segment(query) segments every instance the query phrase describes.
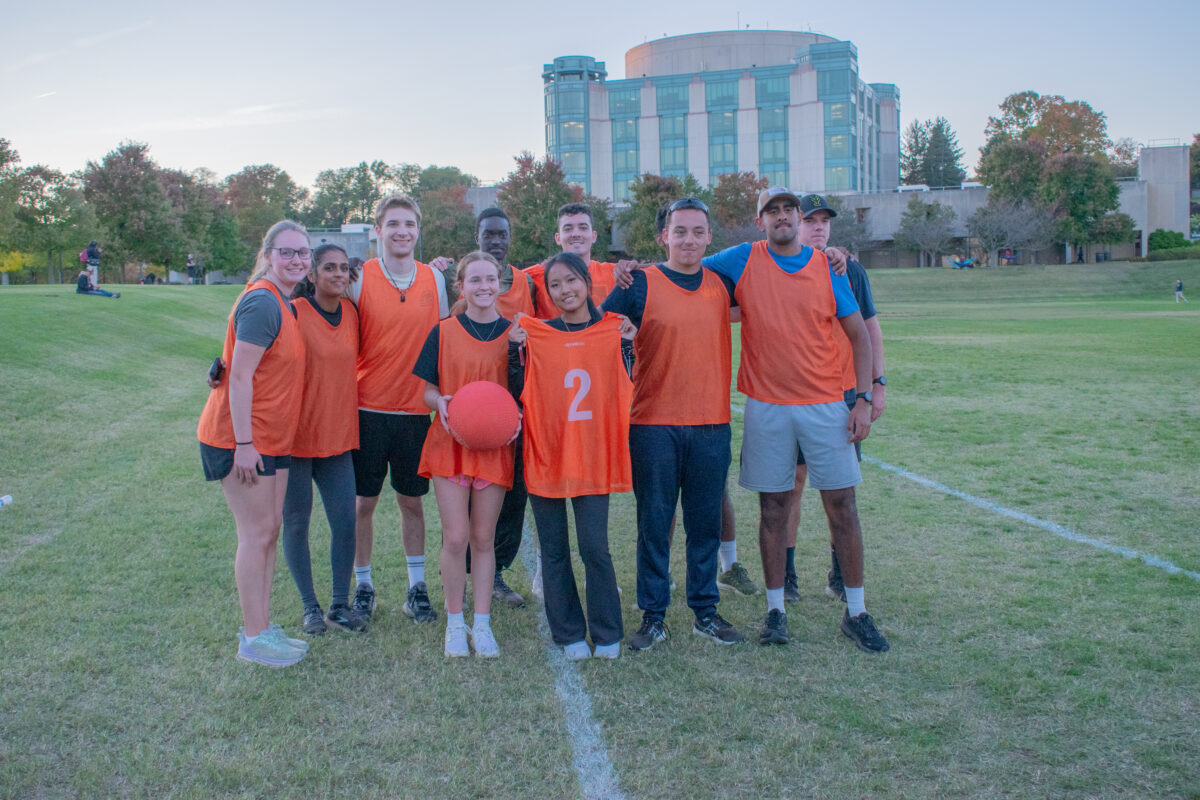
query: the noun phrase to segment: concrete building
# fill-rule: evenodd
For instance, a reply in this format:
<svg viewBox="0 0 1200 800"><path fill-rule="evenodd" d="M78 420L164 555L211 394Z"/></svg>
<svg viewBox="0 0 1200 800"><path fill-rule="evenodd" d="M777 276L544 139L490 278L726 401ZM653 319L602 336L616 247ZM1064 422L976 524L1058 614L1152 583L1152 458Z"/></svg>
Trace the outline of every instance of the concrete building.
<svg viewBox="0 0 1200 800"><path fill-rule="evenodd" d="M608 81L605 64L582 54L557 58L543 70L547 154L562 163L567 180L590 194L620 203L629 201L629 184L643 173L682 177L690 173L711 186L723 172L753 171L775 185L802 186L812 191L888 192L899 184L899 92L893 84L867 83L859 78L857 51L853 43L814 33L745 30L702 33L658 39L627 51L624 80Z"/></svg>

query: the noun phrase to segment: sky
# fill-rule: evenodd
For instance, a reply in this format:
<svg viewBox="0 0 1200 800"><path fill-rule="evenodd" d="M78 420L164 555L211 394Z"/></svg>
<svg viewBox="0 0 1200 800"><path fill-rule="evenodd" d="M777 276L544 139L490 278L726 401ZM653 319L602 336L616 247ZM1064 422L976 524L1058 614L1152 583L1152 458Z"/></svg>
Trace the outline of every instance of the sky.
<svg viewBox="0 0 1200 800"><path fill-rule="evenodd" d="M380 159L390 163L454 165L490 184L504 179L523 149L544 156L543 65L562 55L587 55L606 62L609 80L623 79L625 50L655 38L707 31L751 28L814 31L856 44L861 79L899 86L902 124L945 115L958 136L968 171L976 164L987 119L1007 95L1026 89L1087 102L1107 115L1110 136L1150 144L1187 144L1200 129L1200 98L1193 40L1200 29L1200 3L1177 0L1075 3L1022 0L989 4L942 0L903 4L875 2L756 4L730 0L657 3L614 1L599 3L394 0L345 11L328 2L249 0L178 4L135 0L48 3L2 0L3 35L0 50L0 134L20 152L22 165L43 164L70 173L128 141L145 142L160 166L185 170L205 167L221 178L251 164L273 163L307 186L321 170Z"/></svg>

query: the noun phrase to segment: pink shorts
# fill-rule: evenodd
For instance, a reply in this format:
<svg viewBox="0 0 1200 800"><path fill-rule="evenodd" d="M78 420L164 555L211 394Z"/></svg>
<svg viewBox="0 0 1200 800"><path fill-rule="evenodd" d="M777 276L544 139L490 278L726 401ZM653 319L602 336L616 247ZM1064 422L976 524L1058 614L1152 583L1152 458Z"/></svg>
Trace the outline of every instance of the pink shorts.
<svg viewBox="0 0 1200 800"><path fill-rule="evenodd" d="M461 474L456 476L450 477L447 479L458 485L464 487L469 487L476 490L481 490L490 486L493 482Z"/></svg>

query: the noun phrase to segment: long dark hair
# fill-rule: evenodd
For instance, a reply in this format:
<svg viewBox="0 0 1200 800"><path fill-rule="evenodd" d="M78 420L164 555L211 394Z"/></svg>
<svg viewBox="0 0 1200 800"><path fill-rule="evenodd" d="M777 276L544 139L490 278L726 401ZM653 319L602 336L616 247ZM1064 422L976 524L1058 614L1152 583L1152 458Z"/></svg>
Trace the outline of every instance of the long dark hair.
<svg viewBox="0 0 1200 800"><path fill-rule="evenodd" d="M355 265L349 258L346 249L336 243L324 243L313 250L310 263L310 273L298 282L291 295L291 299L304 298L311 300L315 299L315 284L311 277L316 271L325 255L332 251L341 252L347 259L350 264L349 282L353 283L358 278L358 271Z"/></svg>
<svg viewBox="0 0 1200 800"><path fill-rule="evenodd" d="M565 266L579 277L586 285L588 294L586 300L590 316L594 318L597 314L597 309L592 299L593 283L592 277L585 262L576 254L565 252L561 252L547 259L544 263L544 276L548 281L549 271L552 266L560 264Z"/></svg>

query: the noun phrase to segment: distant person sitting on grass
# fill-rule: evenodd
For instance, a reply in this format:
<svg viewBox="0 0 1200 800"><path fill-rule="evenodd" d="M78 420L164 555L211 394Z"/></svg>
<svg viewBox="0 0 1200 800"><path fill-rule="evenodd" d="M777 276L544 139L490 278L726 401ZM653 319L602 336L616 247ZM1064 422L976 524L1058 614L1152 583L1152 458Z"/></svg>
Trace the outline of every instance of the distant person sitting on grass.
<svg viewBox="0 0 1200 800"><path fill-rule="evenodd" d="M77 279L77 286L76 293L81 294L86 294L116 298L120 298L120 292L114 293L97 288L92 282L91 275L87 268L83 268L80 272Z"/></svg>
<svg viewBox="0 0 1200 800"><path fill-rule="evenodd" d="M1183 284L1181 279L1177 279L1175 290L1176 304L1182 299L1185 303L1189 302L1183 293Z"/></svg>

